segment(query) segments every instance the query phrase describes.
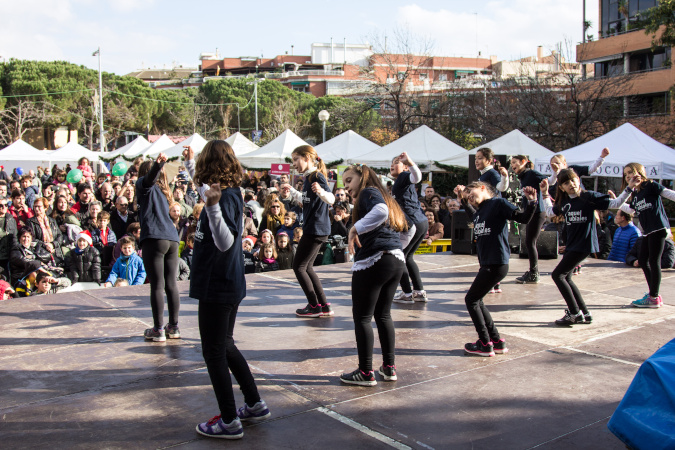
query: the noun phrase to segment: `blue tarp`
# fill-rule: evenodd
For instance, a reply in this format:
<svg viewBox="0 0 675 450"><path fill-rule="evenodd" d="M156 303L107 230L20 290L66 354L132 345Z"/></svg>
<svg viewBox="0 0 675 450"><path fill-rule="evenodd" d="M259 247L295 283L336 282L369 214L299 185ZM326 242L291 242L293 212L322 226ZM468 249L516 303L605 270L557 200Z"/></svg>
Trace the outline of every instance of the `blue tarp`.
<svg viewBox="0 0 675 450"><path fill-rule="evenodd" d="M629 447L635 449L675 449L675 338L661 348L643 363L609 422L607 427Z"/></svg>

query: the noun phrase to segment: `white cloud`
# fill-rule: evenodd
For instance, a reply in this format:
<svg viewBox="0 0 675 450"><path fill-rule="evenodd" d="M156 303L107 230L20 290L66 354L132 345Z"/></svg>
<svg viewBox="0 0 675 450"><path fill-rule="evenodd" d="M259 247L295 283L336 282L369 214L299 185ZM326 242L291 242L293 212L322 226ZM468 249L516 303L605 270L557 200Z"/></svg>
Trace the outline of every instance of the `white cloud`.
<svg viewBox="0 0 675 450"><path fill-rule="evenodd" d="M110 0L109 3L112 9L117 11L124 12L129 12L144 9L148 9L154 5L155 1L153 0Z"/></svg>

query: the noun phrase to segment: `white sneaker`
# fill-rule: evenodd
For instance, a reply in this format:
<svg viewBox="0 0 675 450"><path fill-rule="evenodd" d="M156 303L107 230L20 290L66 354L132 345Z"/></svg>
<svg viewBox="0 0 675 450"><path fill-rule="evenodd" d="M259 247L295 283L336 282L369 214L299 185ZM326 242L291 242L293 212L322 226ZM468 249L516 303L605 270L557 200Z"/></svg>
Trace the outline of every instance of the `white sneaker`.
<svg viewBox="0 0 675 450"><path fill-rule="evenodd" d="M428 300L427 295L425 290L414 290L412 294L413 301L418 302L427 302Z"/></svg>
<svg viewBox="0 0 675 450"><path fill-rule="evenodd" d="M393 298L393 302L405 304L413 304L414 302L412 293L407 294L403 292L401 292Z"/></svg>

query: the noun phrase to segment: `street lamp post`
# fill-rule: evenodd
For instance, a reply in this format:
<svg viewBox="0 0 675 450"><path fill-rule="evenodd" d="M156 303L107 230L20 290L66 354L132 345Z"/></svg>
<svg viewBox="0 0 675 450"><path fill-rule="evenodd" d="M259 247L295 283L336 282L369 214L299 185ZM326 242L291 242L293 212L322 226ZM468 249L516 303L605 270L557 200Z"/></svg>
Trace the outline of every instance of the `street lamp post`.
<svg viewBox="0 0 675 450"><path fill-rule="evenodd" d="M98 56L98 63L99 85L99 117L100 139L100 151L104 153L104 139L103 116L103 100L102 82L101 61L101 57L100 46L91 56Z"/></svg>
<svg viewBox="0 0 675 450"><path fill-rule="evenodd" d="M324 110L323 110L318 113L318 117L321 122L322 122L323 138L323 142L327 141L326 140L326 121L329 119L330 115L328 111Z"/></svg>

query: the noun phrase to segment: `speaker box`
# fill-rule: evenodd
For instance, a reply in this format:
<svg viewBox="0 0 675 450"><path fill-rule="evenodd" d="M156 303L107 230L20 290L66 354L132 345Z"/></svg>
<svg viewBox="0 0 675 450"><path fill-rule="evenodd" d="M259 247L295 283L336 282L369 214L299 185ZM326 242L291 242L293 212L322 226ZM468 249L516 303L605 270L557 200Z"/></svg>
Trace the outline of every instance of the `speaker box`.
<svg viewBox="0 0 675 450"><path fill-rule="evenodd" d="M540 259L558 259L558 231L541 231L536 244L538 255ZM528 252L526 244L526 230L524 224L519 227L520 243L520 252L519 254L520 258L528 258Z"/></svg>
<svg viewBox="0 0 675 450"><path fill-rule="evenodd" d="M468 225L472 225L472 222L468 214L465 210L459 210L452 213L451 252L457 254L474 254L475 250L473 242L473 229Z"/></svg>

